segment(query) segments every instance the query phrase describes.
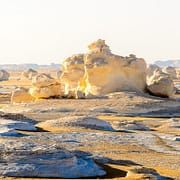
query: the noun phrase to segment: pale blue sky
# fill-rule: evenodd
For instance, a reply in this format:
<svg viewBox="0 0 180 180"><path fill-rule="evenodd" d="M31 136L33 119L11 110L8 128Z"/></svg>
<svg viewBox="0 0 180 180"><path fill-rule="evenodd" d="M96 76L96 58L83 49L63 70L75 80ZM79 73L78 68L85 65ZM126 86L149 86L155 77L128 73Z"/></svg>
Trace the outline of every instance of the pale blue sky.
<svg viewBox="0 0 180 180"><path fill-rule="evenodd" d="M180 59L180 0L0 0L0 64L9 63L36 63L40 64L61 63L67 57L77 53L82 53L87 51L87 45L93 41L100 38L105 39L107 44L109 45L113 53L125 56L131 53L135 54L139 57L143 57L149 63L159 59Z"/></svg>

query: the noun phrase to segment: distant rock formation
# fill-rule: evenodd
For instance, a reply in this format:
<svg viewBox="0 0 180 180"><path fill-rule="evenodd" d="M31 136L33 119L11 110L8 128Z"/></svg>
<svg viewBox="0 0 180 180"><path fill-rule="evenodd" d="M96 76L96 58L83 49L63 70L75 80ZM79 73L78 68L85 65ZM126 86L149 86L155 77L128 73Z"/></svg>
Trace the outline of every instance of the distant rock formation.
<svg viewBox="0 0 180 180"><path fill-rule="evenodd" d="M56 97L63 96L64 92L64 89L63 89L61 84L57 82L57 80L46 74L43 73L36 76L32 79L32 83L33 87L31 88L30 88L29 92L31 95L32 96L37 99L41 98L45 98Z"/></svg>
<svg viewBox="0 0 180 180"><path fill-rule="evenodd" d="M0 65L0 69L4 69L9 70L7 69L12 70L19 70L34 69L57 69L61 68L61 64L59 64L51 63L50 65L46 65L30 64L2 64Z"/></svg>
<svg viewBox="0 0 180 180"><path fill-rule="evenodd" d="M4 81L9 79L10 74L5 70L0 70L0 81Z"/></svg>
<svg viewBox="0 0 180 180"><path fill-rule="evenodd" d="M162 97L173 97L175 92L175 89L173 81L170 75L158 70L155 70L153 76L149 79L147 88L150 92L151 93L154 95Z"/></svg>
<svg viewBox="0 0 180 180"><path fill-rule="evenodd" d="M174 67L168 66L169 67L165 67L161 70L164 72L170 75L172 79L177 79L177 75L176 70Z"/></svg>
<svg viewBox="0 0 180 180"><path fill-rule="evenodd" d="M146 64L144 60L140 58L136 58L136 56L131 54L129 57L124 57L112 54L108 46L106 45L104 40L99 39L88 46L89 50L88 54L81 54L73 56L67 59L63 63L63 73L61 77L61 81L65 84L66 90L65 92L67 93L72 90L77 91L84 93L86 97L93 95L102 95L113 92L118 91L127 90L144 91L146 84Z"/></svg>
<svg viewBox="0 0 180 180"><path fill-rule="evenodd" d="M165 67L169 66L179 68L180 66L180 60L158 60L160 61L156 61L153 63L161 67Z"/></svg>
<svg viewBox="0 0 180 180"><path fill-rule="evenodd" d="M22 72L22 77L24 77L30 80L33 80L31 79L39 73L37 71L30 68L31 69L28 69Z"/></svg>

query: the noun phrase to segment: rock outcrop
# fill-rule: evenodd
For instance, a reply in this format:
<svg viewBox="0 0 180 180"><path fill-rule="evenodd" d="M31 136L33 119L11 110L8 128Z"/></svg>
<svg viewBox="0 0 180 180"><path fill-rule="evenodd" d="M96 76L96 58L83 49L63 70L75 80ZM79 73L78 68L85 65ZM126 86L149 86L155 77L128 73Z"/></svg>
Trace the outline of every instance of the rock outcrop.
<svg viewBox="0 0 180 180"><path fill-rule="evenodd" d="M56 81L57 80L48 75L43 73L36 76L32 79L32 83L33 87L31 88L30 88L29 92L31 95L32 96L38 99L41 98L45 98L56 97L63 96L64 92L64 91L61 84Z"/></svg>
<svg viewBox="0 0 180 180"><path fill-rule="evenodd" d="M23 103L34 102L35 100L35 98L34 97L30 95L29 91L30 90L22 87L20 87L18 88L13 91L12 92L11 99L11 103Z"/></svg>
<svg viewBox="0 0 180 180"><path fill-rule="evenodd" d="M174 93L175 93L175 89L173 81L170 75L162 72L163 71L160 71L156 70L151 78L149 79L147 88L151 94L152 93L154 95L162 97L173 97Z"/></svg>
<svg viewBox="0 0 180 180"><path fill-rule="evenodd" d="M10 74L5 70L0 70L0 81L4 81L9 79Z"/></svg>
<svg viewBox="0 0 180 180"><path fill-rule="evenodd" d="M38 72L30 68L31 69L26 70L23 72L22 73L22 77L24 77L30 80L32 80L32 78L38 74Z"/></svg>
<svg viewBox="0 0 180 180"><path fill-rule="evenodd" d="M164 72L170 75L172 79L177 79L177 75L176 70L174 67L168 66L169 67L165 67L161 70Z"/></svg>
<svg viewBox="0 0 180 180"><path fill-rule="evenodd" d="M65 60L63 64L63 73L61 77L61 81L65 86L65 91L67 95L69 91L78 91L83 93L78 93L82 96L83 94L87 97L93 95L98 96L104 95L111 92L127 90L144 91L146 84L146 64L144 60L140 58L136 58L136 56L131 54L129 57L124 57L112 54L108 46L106 45L104 40L99 39L88 46L89 50L88 54L81 54L73 56ZM77 97L79 96L75 93Z"/></svg>

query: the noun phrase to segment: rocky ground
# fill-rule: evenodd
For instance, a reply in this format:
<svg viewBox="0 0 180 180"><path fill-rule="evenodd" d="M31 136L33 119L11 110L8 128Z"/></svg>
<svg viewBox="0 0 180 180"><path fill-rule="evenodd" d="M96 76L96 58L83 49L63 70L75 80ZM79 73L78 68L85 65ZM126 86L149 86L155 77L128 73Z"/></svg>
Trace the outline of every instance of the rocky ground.
<svg viewBox="0 0 180 180"><path fill-rule="evenodd" d="M92 99L83 99L79 100L73 99L59 99L39 100L34 103L24 104L10 104L10 96L6 93L1 93L0 98L0 106L1 110L0 115L0 171L1 179L23 179L28 176L30 179L47 178L78 178L82 177L95 179L99 178L106 179L180 179L180 97L177 96L173 99L159 98L144 94L133 92L116 92L100 98ZM2 83L3 88L6 86Z"/></svg>

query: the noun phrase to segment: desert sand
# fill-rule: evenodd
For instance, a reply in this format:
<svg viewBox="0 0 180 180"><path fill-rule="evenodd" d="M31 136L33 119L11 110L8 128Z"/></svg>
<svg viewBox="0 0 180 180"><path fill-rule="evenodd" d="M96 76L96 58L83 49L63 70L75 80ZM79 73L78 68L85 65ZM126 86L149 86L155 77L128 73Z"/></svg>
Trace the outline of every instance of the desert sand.
<svg viewBox="0 0 180 180"><path fill-rule="evenodd" d="M11 76L9 80L0 82L0 117L5 119L18 121L25 119L32 120L33 124L36 129L22 129L22 125L20 129L14 128L12 132L20 135L14 137L10 136L4 136L0 135L0 140L1 144L6 141L7 143L12 141L20 142L24 141L29 143L42 145L44 148L53 146L62 147L74 153L77 157L88 158L92 159L95 163L104 169L107 175L91 178L94 179L122 179L126 180L141 179L180 179L180 96L177 95L173 98L163 98L152 96L146 93L139 93L132 91L117 92L108 94L100 98L84 99L41 99L32 103L10 104L10 97L12 89L16 86L31 87L31 81L25 79L21 79L21 71L10 71ZM16 160L16 154L12 155L13 161L8 160L8 149L0 149L2 155L0 159L1 163L11 163ZM3 176L0 179L25 179L24 177L9 177ZM43 178L30 177L26 179L43 179ZM56 71L49 71L53 77ZM3 162L4 158L8 162ZM17 148L18 144L13 146Z"/></svg>

